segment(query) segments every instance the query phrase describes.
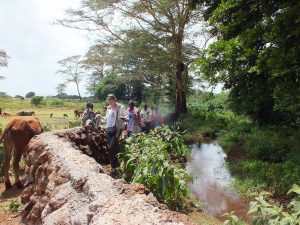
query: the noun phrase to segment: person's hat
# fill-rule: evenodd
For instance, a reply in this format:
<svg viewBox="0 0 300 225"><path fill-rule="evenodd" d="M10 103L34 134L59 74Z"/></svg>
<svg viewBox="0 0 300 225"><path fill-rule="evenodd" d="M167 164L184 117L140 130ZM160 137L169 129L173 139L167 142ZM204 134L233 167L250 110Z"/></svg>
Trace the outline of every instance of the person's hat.
<svg viewBox="0 0 300 225"><path fill-rule="evenodd" d="M115 101L116 97L114 94L109 94L107 97L107 100L114 99Z"/></svg>

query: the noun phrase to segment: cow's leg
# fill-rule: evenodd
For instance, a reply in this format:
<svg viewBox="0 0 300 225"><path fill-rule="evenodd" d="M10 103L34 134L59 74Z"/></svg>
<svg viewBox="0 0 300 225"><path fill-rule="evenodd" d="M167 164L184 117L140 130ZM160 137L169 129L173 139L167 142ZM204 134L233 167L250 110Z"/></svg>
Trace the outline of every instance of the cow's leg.
<svg viewBox="0 0 300 225"><path fill-rule="evenodd" d="M15 178L15 184L17 188L23 188L23 186L20 180L19 175L19 165L23 152L24 147L16 146L14 154L13 165L14 172Z"/></svg>
<svg viewBox="0 0 300 225"><path fill-rule="evenodd" d="M6 140L4 140L4 157L3 161L2 168L5 178L5 183L6 189L8 189L12 187L10 182L9 175L9 169L10 163L12 156L13 145L8 141Z"/></svg>

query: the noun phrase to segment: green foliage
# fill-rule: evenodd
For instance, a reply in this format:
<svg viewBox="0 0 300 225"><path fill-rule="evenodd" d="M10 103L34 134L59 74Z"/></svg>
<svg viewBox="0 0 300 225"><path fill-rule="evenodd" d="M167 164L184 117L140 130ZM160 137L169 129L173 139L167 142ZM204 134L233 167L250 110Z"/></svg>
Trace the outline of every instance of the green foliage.
<svg viewBox="0 0 300 225"><path fill-rule="evenodd" d="M18 212L21 208L21 204L16 200L12 200L9 205L5 206L5 209L7 212L14 213Z"/></svg>
<svg viewBox="0 0 300 225"><path fill-rule="evenodd" d="M300 188L298 185L294 185L292 189L287 193L294 193L297 195L294 199L289 205L289 210L285 210L283 207L272 204L266 201L266 197L271 194L267 192L261 192L257 197L256 195L255 200L250 202L250 208L248 212L248 215L251 219L253 225L296 225L300 224ZM233 213L225 214L230 218L224 222L224 225L242 225L247 224L246 222L238 219Z"/></svg>
<svg viewBox="0 0 300 225"><path fill-rule="evenodd" d="M96 90L96 94L95 94L98 99L105 100L108 94L109 94L113 93L117 98L121 100L124 99L126 90L126 86L122 82L118 82L118 76L113 74L109 74L111 75L106 76L101 83L97 88Z"/></svg>
<svg viewBox="0 0 300 225"><path fill-rule="evenodd" d="M226 152L230 151L232 147L239 145L243 145L248 135L252 130L254 126L249 121L241 120L239 122L238 120L235 124L231 123L231 125L229 129L223 132L219 139L219 142L222 147Z"/></svg>
<svg viewBox="0 0 300 225"><path fill-rule="evenodd" d="M26 98L31 98L35 96L35 92L30 92L26 94L25 97Z"/></svg>
<svg viewBox="0 0 300 225"><path fill-rule="evenodd" d="M299 90L300 48L297 43L300 41L299 29L300 25L299 15L300 7L300 2L295 0L281 1L236 1L232 0L226 1L215 0L211 1L202 0L197 1L205 6L204 17L210 24L212 34L218 37L216 42L212 43L197 64L200 68L200 73L204 75L205 79L215 84L219 82L224 82L224 88L230 90L229 101L230 99L230 106L236 113L249 115L255 121L262 123L284 123L295 127L295 121L299 117L300 105Z"/></svg>
<svg viewBox="0 0 300 225"><path fill-rule="evenodd" d="M299 137L297 134L296 130L292 130L285 127L278 127L280 126L272 128L268 127L264 127L253 129L250 134L248 134L245 140L245 150L253 157L265 161L278 163L283 161L288 160L288 154L291 152L296 152L300 143ZM289 134L290 131L293 134Z"/></svg>
<svg viewBox="0 0 300 225"><path fill-rule="evenodd" d="M179 133L175 131L172 131L166 126L151 131L148 135L141 133L135 134L126 140L125 149L124 153L120 154L120 157L124 165L124 175L126 180L130 182L135 182L142 183L151 190L158 199L158 200L167 204L173 208L180 207L183 198L188 195L188 189L186 183L189 177L185 169L178 165L173 164L170 160L175 157L179 158L188 156L188 148L184 144L183 139Z"/></svg>
<svg viewBox="0 0 300 225"><path fill-rule="evenodd" d="M46 104L47 102L47 105L54 107L63 107L64 105L64 100L56 98L50 98L52 99L47 99Z"/></svg>
<svg viewBox="0 0 300 225"><path fill-rule="evenodd" d="M272 192L278 194L283 194L290 188L291 183L298 183L300 179L300 156L299 149L300 133L299 129L295 129L288 126L258 126L247 119L247 117L237 116L227 109L227 104L226 95L215 95L205 93L199 96L199 100L190 100L189 105L189 115L183 120L183 124L186 129L191 132L199 132L203 133L216 134L220 144L226 152L230 152L234 147L240 146L242 151L244 146L246 153L244 159L234 163L229 163L230 170L236 178L235 185L240 192L245 195L249 195L253 191L267 189ZM224 108L222 112L215 108L209 108L210 102L222 102Z"/></svg>
<svg viewBox="0 0 300 225"><path fill-rule="evenodd" d="M241 193L249 193L248 189L251 190L259 190L266 189L276 194L283 194L287 192L291 188L291 184L295 183L300 185L300 172L299 161L295 163L292 159L281 163L269 163L258 160L247 159L243 159L233 164L229 164L230 170L235 177L236 178L235 185Z"/></svg>
<svg viewBox="0 0 300 225"><path fill-rule="evenodd" d="M234 113L227 109L227 93L219 94L208 93L204 93L197 97L192 97L189 99L188 106L189 111L188 115L184 118L183 122L183 126L189 131L194 131L204 133L208 133L212 136L221 136L222 134L230 131L237 126L248 126L249 122L248 117L240 116L236 116Z"/></svg>
<svg viewBox="0 0 300 225"><path fill-rule="evenodd" d="M70 128L79 127L83 124L82 123L81 120L70 120L69 123L68 127Z"/></svg>
<svg viewBox="0 0 300 225"><path fill-rule="evenodd" d="M247 223L246 222L241 220L234 214L236 212L232 211L234 212L226 213L223 215L226 216L228 219L224 221L223 225L247 225Z"/></svg>
<svg viewBox="0 0 300 225"><path fill-rule="evenodd" d="M13 98L18 98L24 100L24 97L20 95L17 95Z"/></svg>
<svg viewBox="0 0 300 225"><path fill-rule="evenodd" d="M42 123L43 132L52 131L52 127L51 123L45 122L46 123Z"/></svg>
<svg viewBox="0 0 300 225"><path fill-rule="evenodd" d="M31 103L32 105L37 106L41 105L43 103L44 97L42 96L35 96L31 98Z"/></svg>

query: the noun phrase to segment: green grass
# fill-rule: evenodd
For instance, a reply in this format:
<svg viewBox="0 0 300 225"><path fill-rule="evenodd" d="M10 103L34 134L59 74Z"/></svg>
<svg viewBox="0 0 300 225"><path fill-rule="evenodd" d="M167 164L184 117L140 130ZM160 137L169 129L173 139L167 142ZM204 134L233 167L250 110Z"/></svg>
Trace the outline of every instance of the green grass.
<svg viewBox="0 0 300 225"><path fill-rule="evenodd" d="M74 124L76 120L74 113L74 109L84 109L86 102L77 100L64 100L53 98L49 99L45 99L41 105L36 107L31 105L30 99L23 100L11 98L0 98L0 104L3 111L11 114L11 117L0 117L0 125L4 126L11 120L16 117L17 112L22 110L26 111L27 110L35 111L36 116L40 120L42 124L47 124L54 130L68 128L70 123ZM104 105L105 105L104 101L99 103L93 103L95 111L102 111ZM49 118L51 113L53 113L53 118ZM69 117L63 118L65 113Z"/></svg>

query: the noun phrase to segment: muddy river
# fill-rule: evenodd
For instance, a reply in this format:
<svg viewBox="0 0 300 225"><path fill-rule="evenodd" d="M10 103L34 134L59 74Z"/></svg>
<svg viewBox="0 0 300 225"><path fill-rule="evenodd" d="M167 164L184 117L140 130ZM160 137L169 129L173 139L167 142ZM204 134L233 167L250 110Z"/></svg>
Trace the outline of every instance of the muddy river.
<svg viewBox="0 0 300 225"><path fill-rule="evenodd" d="M204 211L209 214L218 218L219 219L224 220L223 214L227 212L235 211L237 216L241 218L244 218L248 210L248 205L240 197L237 192L233 189L232 184L233 179L230 174L230 173L225 164L226 155L220 146L215 142L210 143L206 143L199 145L191 145L192 151L191 160L187 163L187 168L192 174L194 178L193 182L189 184L195 198L205 203Z"/></svg>

